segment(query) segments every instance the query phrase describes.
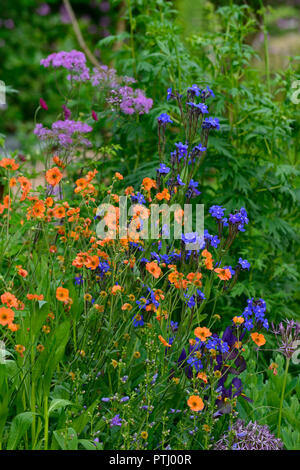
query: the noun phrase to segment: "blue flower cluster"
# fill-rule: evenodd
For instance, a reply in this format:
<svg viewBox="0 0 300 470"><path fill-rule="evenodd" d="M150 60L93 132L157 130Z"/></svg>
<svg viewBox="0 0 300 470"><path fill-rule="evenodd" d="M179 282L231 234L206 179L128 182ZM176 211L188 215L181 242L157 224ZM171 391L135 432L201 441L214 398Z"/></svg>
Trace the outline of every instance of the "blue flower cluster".
<svg viewBox="0 0 300 470"><path fill-rule="evenodd" d="M243 325L248 331L252 330L257 323L261 324L264 328L268 329L269 325L268 321L265 317L266 307L266 303L263 299L255 300L252 298L247 300L247 306L244 310L242 315L245 320Z"/></svg>

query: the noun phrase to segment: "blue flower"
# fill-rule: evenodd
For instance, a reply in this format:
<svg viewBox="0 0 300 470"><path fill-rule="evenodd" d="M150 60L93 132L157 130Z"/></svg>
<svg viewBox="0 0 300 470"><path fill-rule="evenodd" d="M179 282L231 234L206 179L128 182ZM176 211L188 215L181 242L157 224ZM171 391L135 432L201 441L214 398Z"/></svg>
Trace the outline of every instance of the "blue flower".
<svg viewBox="0 0 300 470"><path fill-rule="evenodd" d="M166 164L161 163L158 169L157 170L158 173L163 174L168 174L170 172L170 168L165 165Z"/></svg>
<svg viewBox="0 0 300 470"><path fill-rule="evenodd" d="M191 233L182 234L182 241L186 244L190 243L194 243L196 242L198 237L198 233L196 232L189 232Z"/></svg>
<svg viewBox="0 0 300 470"><path fill-rule="evenodd" d="M240 256L238 263L241 267L241 268L245 270L245 269L249 270L250 266L251 266L249 262L245 259L244 261Z"/></svg>
<svg viewBox="0 0 300 470"><path fill-rule="evenodd" d="M185 186L185 184L182 180L180 176L181 175L177 175L177 184L180 186Z"/></svg>
<svg viewBox="0 0 300 470"><path fill-rule="evenodd" d="M180 158L185 157L187 153L188 147L188 145L186 145L181 142L177 143L175 143L175 145L176 147Z"/></svg>
<svg viewBox="0 0 300 470"><path fill-rule="evenodd" d="M142 315L138 313L137 315L136 313L136 315L132 317L133 322L133 326L136 327L140 326L144 326L144 320Z"/></svg>
<svg viewBox="0 0 300 470"><path fill-rule="evenodd" d="M75 276L75 285L79 285L83 284L83 279L81 275L77 276Z"/></svg>
<svg viewBox="0 0 300 470"><path fill-rule="evenodd" d="M198 110L203 114L209 113L208 112L207 104L206 106L204 103L200 103L198 104L191 102L186 103L193 108L197 109Z"/></svg>
<svg viewBox="0 0 300 470"><path fill-rule="evenodd" d="M157 118L159 123L165 124L169 123L173 123L173 122L170 117L167 113L163 113Z"/></svg>
<svg viewBox="0 0 300 470"><path fill-rule="evenodd" d="M205 129L213 129L220 130L219 118L215 118L209 117L210 118L205 118L203 123L202 126Z"/></svg>
<svg viewBox="0 0 300 470"><path fill-rule="evenodd" d="M139 204L146 204L146 201L143 195L139 192L137 192L136 195L132 195L131 197L131 201L133 202L137 202Z"/></svg>
<svg viewBox="0 0 300 470"><path fill-rule="evenodd" d="M199 96L201 93L201 89L195 84L194 84L186 90L188 91L186 92L189 92L196 96Z"/></svg>
<svg viewBox="0 0 300 470"><path fill-rule="evenodd" d="M203 144L200 143L192 149L193 154L194 153L203 152L207 150L207 148L201 145Z"/></svg>
<svg viewBox="0 0 300 470"><path fill-rule="evenodd" d="M226 209L222 207L217 205L214 205L210 207L209 212L210 213L212 217L216 218L217 220L221 220L224 216L224 212Z"/></svg>
<svg viewBox="0 0 300 470"><path fill-rule="evenodd" d="M172 88L171 87L167 89L167 100L168 100L173 97L172 90Z"/></svg>

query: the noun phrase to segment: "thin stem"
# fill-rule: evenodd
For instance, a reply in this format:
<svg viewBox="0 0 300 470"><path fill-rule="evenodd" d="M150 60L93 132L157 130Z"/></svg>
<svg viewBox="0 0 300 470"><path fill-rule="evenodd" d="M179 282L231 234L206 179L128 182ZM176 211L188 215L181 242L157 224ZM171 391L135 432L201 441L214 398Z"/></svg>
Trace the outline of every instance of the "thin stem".
<svg viewBox="0 0 300 470"><path fill-rule="evenodd" d="M281 425L282 415L282 411L284 398L287 380L290 358L287 358L286 361L286 365L285 369L283 382L281 394L280 405L279 409L278 422L277 436L279 439L280 435Z"/></svg>

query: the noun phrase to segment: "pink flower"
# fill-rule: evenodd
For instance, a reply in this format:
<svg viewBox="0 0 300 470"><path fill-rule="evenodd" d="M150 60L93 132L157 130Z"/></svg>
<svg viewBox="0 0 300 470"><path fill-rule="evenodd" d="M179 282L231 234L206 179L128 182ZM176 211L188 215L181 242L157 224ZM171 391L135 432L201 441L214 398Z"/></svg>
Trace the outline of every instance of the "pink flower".
<svg viewBox="0 0 300 470"><path fill-rule="evenodd" d="M48 110L48 107L45 101L41 98L40 98L39 102L41 107L45 110Z"/></svg>
<svg viewBox="0 0 300 470"><path fill-rule="evenodd" d="M96 121L98 121L98 117L95 111L92 110L92 118Z"/></svg>

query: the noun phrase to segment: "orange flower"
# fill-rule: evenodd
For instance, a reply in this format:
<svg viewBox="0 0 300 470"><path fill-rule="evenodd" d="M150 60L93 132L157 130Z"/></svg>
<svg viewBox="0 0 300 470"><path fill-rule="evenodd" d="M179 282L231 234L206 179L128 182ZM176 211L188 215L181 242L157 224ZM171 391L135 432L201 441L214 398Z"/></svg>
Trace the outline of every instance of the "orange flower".
<svg viewBox="0 0 300 470"><path fill-rule="evenodd" d="M111 290L112 294L115 295L116 295L116 293L122 290L122 287L119 285L114 285Z"/></svg>
<svg viewBox="0 0 300 470"><path fill-rule="evenodd" d="M11 323L8 325L8 329L13 332L16 332L20 327L20 325L19 324Z"/></svg>
<svg viewBox="0 0 300 470"><path fill-rule="evenodd" d="M265 344L266 342L266 340L263 334L260 334L256 332L252 333L251 336L252 339L259 347Z"/></svg>
<svg viewBox="0 0 300 470"><path fill-rule="evenodd" d="M19 344L15 345L15 347L16 352L18 352L22 358L23 356L23 354L25 350L25 347L22 345Z"/></svg>
<svg viewBox="0 0 300 470"><path fill-rule="evenodd" d="M191 410L194 411L200 411L204 408L204 404L202 399L197 395L193 395L188 399L187 403Z"/></svg>
<svg viewBox="0 0 300 470"><path fill-rule="evenodd" d="M61 180L63 175L62 174L58 167L53 167L53 168L48 170L46 173L46 181L52 186L56 186Z"/></svg>
<svg viewBox="0 0 300 470"><path fill-rule="evenodd" d="M16 178L11 178L9 182L9 186L12 187L16 186L17 182Z"/></svg>
<svg viewBox="0 0 300 470"><path fill-rule="evenodd" d="M9 292L5 292L5 293L1 295L1 302L7 306L8 307L18 308L18 301L16 297L12 294Z"/></svg>
<svg viewBox="0 0 300 470"><path fill-rule="evenodd" d="M144 177L142 184L144 188L146 191L150 191L152 188L156 188L156 181L148 177L146 177L145 179Z"/></svg>
<svg viewBox="0 0 300 470"><path fill-rule="evenodd" d="M74 193L77 193L81 191L87 187L88 181L83 178L79 178L81 179L76 180L76 182L75 182L77 187L76 187L74 191L76 192Z"/></svg>
<svg viewBox="0 0 300 470"><path fill-rule="evenodd" d="M0 325L4 326L12 324L14 319L14 313L12 309L4 307L0 307Z"/></svg>
<svg viewBox="0 0 300 470"><path fill-rule="evenodd" d="M153 261L154 262L146 263L146 270L153 275L154 278L158 279L162 273L162 271L160 267Z"/></svg>
<svg viewBox="0 0 300 470"><path fill-rule="evenodd" d="M239 325L243 323L244 323L244 318L240 316L235 316L233 319L233 321L234 323Z"/></svg>
<svg viewBox="0 0 300 470"><path fill-rule="evenodd" d="M170 345L161 335L158 335L158 338L165 347L171 347L171 343Z"/></svg>
<svg viewBox="0 0 300 470"><path fill-rule="evenodd" d="M34 205L31 210L32 215L37 218L42 218L44 215L46 209L44 204L43 201L37 201Z"/></svg>
<svg viewBox="0 0 300 470"><path fill-rule="evenodd" d="M116 178L120 180L123 180L123 175L118 172L116 172L115 175Z"/></svg>
<svg viewBox="0 0 300 470"><path fill-rule="evenodd" d="M31 294L27 294L27 299L30 300L38 300L40 301L44 300L44 296L43 295Z"/></svg>
<svg viewBox="0 0 300 470"><path fill-rule="evenodd" d="M93 270L97 269L99 265L99 258L96 254L95 256L91 256L87 262L86 262L85 266Z"/></svg>
<svg viewBox="0 0 300 470"><path fill-rule="evenodd" d="M28 270L27 272L25 269L23 269L21 265L17 266L16 267L17 271L18 269L18 274L21 276L25 278L25 276L26 278L28 274Z"/></svg>
<svg viewBox="0 0 300 470"><path fill-rule="evenodd" d="M197 327L194 331L195 336L201 339L201 341L205 341L207 337L211 336L212 334L210 330L208 328L204 327Z"/></svg>
<svg viewBox="0 0 300 470"><path fill-rule="evenodd" d="M56 291L56 297L58 301L64 302L68 301L69 297L69 290L62 287L58 287Z"/></svg>
<svg viewBox="0 0 300 470"><path fill-rule="evenodd" d="M66 165L63 163L57 155L54 155L53 158L53 162L59 167L63 169L64 169Z"/></svg>
<svg viewBox="0 0 300 470"><path fill-rule="evenodd" d="M4 159L0 160L0 166L9 170L13 170L14 171L18 169L19 168L19 164L16 164L14 159L2 158Z"/></svg>
<svg viewBox="0 0 300 470"><path fill-rule="evenodd" d="M165 200L169 201L171 196L170 195L170 194L167 188L166 188L161 192L156 194L156 198L159 200L165 199Z"/></svg>
<svg viewBox="0 0 300 470"><path fill-rule="evenodd" d="M207 376L204 372L199 372L197 376L197 378L201 379L201 381L202 379L204 383L208 383Z"/></svg>
<svg viewBox="0 0 300 470"><path fill-rule="evenodd" d="M56 206L53 210L53 216L56 218L64 218L66 213L65 210L66 209L62 206Z"/></svg>
<svg viewBox="0 0 300 470"><path fill-rule="evenodd" d="M213 270L218 274L218 277L222 280L226 281L230 279L232 277L231 273L229 269L217 268Z"/></svg>

